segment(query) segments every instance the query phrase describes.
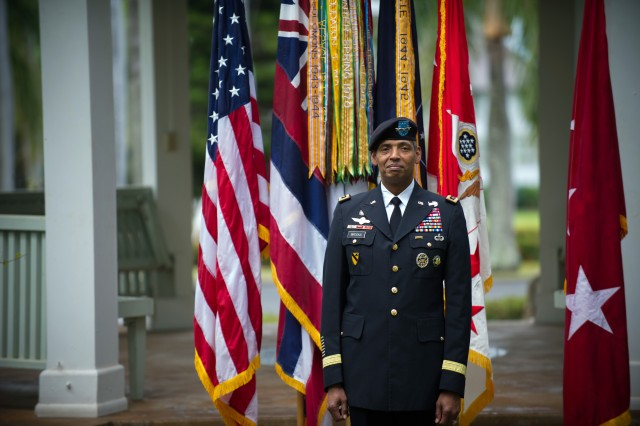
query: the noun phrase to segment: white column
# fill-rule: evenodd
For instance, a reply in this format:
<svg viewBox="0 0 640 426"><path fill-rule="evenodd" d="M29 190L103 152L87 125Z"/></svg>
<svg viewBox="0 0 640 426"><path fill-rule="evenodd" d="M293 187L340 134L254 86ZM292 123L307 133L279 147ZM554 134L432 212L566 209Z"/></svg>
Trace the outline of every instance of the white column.
<svg viewBox="0 0 640 426"><path fill-rule="evenodd" d="M638 261L640 250L640 192L637 186L637 169L640 162L640 145L638 141L637 121L640 116L640 82L637 77L640 66L640 52L637 47L637 41L640 37L640 28L636 22L640 14L640 3L636 0L607 0L605 4L610 67L618 133L629 233L622 243L622 249L627 311L627 322L629 341L631 384L631 409L640 411L640 335L637 328L640 323L640 311L637 306L640 299L640 265Z"/></svg>
<svg viewBox="0 0 640 426"><path fill-rule="evenodd" d="M554 292L562 288L564 276L564 256L566 225L567 172L575 67L574 60L577 48L574 21L574 2L570 0L562 1L539 1L539 10L540 34L539 41L539 103L538 110L540 174L540 261L541 275L535 301L536 311L535 319L537 323L563 323L565 310L554 307Z"/></svg>
<svg viewBox="0 0 640 426"><path fill-rule="evenodd" d="M174 294L161 295L155 298L155 312L152 325L156 329L168 329L187 328L192 326L194 293L192 279L193 255L190 241L192 208L192 176L189 119L187 4L185 0L141 0L139 4L140 28L142 128L142 168L143 184L154 189L161 223L170 252L174 259ZM206 121L206 110L201 114Z"/></svg>
<svg viewBox="0 0 640 426"><path fill-rule="evenodd" d="M44 417L95 417L125 410L128 404L124 396L124 368L118 364L116 222L114 128L110 0L59 0L54 2L42 0L39 5L41 38L46 202L47 363L47 368L40 375L39 402L36 407L36 415Z"/></svg>

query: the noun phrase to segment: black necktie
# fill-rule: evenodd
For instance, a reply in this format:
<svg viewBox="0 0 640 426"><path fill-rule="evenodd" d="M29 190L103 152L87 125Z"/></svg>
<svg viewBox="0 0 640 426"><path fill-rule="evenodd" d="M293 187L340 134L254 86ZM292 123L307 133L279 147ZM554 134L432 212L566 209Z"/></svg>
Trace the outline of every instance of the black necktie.
<svg viewBox="0 0 640 426"><path fill-rule="evenodd" d="M392 204L394 204L394 208L392 214L390 218L390 226L392 234L395 236L396 231L401 221L402 215L400 208L401 201L398 197L394 197L391 201Z"/></svg>

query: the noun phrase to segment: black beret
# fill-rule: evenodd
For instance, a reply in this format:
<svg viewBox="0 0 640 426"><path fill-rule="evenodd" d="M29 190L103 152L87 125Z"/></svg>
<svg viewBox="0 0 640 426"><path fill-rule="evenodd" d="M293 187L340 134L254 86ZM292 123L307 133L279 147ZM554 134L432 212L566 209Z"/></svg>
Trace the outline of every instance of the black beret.
<svg viewBox="0 0 640 426"><path fill-rule="evenodd" d="M401 140L416 141L417 127L416 122L404 117L394 117L383 122L375 129L371 136L369 143L369 151L375 151L380 143L385 140Z"/></svg>

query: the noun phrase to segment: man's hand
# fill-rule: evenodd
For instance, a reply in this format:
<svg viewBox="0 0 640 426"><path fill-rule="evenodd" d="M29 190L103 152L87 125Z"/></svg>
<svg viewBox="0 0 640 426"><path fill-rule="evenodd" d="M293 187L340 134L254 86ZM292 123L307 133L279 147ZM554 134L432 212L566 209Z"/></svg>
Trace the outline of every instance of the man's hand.
<svg viewBox="0 0 640 426"><path fill-rule="evenodd" d="M341 385L336 385L331 387L328 391L327 404L328 409L332 416L334 421L341 421L346 419L348 415L348 409L346 393Z"/></svg>
<svg viewBox="0 0 640 426"><path fill-rule="evenodd" d="M441 391L441 392L436 403L436 414L435 423L439 425L451 425L457 420L460 410L460 397L457 393L446 391Z"/></svg>

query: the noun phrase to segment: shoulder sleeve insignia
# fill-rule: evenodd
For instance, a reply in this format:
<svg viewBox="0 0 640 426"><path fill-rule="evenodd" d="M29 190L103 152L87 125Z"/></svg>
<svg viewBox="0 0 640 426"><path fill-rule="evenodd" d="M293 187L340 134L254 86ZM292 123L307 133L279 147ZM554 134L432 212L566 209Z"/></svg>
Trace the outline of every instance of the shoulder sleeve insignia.
<svg viewBox="0 0 640 426"><path fill-rule="evenodd" d="M338 201L341 203L346 201L350 199L351 197L350 193L345 195L341 196Z"/></svg>
<svg viewBox="0 0 640 426"><path fill-rule="evenodd" d="M446 201L453 204L457 204L459 200L458 198L451 195L447 195L446 197Z"/></svg>

